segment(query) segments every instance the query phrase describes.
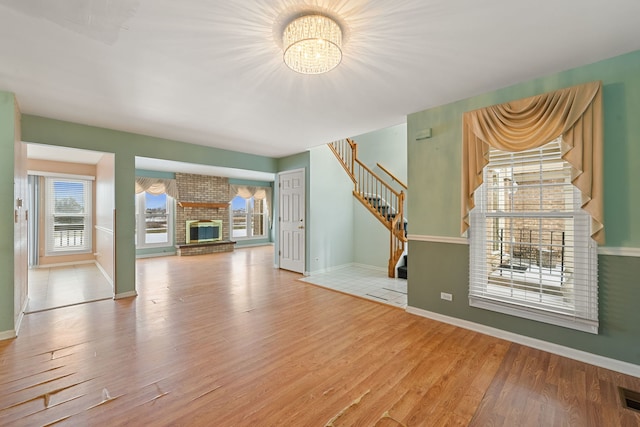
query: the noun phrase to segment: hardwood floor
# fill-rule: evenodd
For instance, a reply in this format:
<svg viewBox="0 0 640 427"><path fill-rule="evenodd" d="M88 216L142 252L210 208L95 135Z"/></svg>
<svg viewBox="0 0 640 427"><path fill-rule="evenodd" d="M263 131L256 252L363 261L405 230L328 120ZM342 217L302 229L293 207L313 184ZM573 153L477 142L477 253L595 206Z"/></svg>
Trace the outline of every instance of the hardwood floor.
<svg viewBox="0 0 640 427"><path fill-rule="evenodd" d="M274 268L271 246L210 255L143 259L137 262L138 297L125 300L96 302L26 315L18 339L0 342L0 425L185 425L228 426L426 426L461 425L544 426L553 425L598 426L640 426L640 414L620 408L617 385L640 391L640 380L449 325L408 314L400 309L300 282L299 275Z"/></svg>

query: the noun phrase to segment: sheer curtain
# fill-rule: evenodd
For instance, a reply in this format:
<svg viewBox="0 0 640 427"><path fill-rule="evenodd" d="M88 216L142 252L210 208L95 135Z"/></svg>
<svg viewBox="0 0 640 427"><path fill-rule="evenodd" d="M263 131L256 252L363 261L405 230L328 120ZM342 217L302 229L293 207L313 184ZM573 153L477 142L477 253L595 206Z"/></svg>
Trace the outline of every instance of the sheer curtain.
<svg viewBox="0 0 640 427"><path fill-rule="evenodd" d="M582 193L582 208L591 215L591 231L593 239L600 244L604 243L602 165L603 153L602 86L600 80L555 91L541 95L471 111L463 115L462 194L462 233L469 227L469 213L474 206L474 192L483 183L483 169L487 165L490 147L505 151L517 152L539 147L561 136L562 140L562 158L572 166L572 183Z"/></svg>

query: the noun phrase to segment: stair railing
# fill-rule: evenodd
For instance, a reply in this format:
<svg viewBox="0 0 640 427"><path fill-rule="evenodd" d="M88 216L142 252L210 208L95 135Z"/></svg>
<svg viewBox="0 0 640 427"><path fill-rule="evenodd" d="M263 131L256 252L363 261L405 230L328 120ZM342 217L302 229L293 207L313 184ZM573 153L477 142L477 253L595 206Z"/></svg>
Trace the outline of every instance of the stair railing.
<svg viewBox="0 0 640 427"><path fill-rule="evenodd" d="M353 195L390 231L390 253L388 265L388 277L395 277L396 266L404 251L407 240L404 228L404 205L405 195L403 191L398 192L393 188L357 158L357 143L347 138L328 144L354 183Z"/></svg>
<svg viewBox="0 0 640 427"><path fill-rule="evenodd" d="M397 182L400 186L406 190L408 189L408 186L391 172L389 170L379 163L377 163L377 166L390 177L393 181Z"/></svg>

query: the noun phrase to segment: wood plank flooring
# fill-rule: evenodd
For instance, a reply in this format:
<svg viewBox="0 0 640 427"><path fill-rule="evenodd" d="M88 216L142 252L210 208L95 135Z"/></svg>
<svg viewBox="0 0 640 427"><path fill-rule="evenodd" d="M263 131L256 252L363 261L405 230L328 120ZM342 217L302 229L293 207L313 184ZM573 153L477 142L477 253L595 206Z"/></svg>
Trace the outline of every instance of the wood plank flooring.
<svg viewBox="0 0 640 427"><path fill-rule="evenodd" d="M151 258L137 261L137 298L103 301L25 315L19 339L0 342L0 425L54 425L353 426L572 426L640 426L640 414L620 407L617 385L640 391L640 380L449 325L408 314L402 310L301 282L299 275L274 268L271 246L203 256Z"/></svg>

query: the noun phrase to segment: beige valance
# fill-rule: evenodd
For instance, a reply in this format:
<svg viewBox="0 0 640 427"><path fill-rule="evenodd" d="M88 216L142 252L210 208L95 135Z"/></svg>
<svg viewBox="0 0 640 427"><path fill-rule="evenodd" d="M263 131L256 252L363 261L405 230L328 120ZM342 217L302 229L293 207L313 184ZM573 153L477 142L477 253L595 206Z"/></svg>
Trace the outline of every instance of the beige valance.
<svg viewBox="0 0 640 427"><path fill-rule="evenodd" d="M142 192L147 192L154 195L157 195L165 193L177 200L178 198L178 191L176 181L175 179L152 178L146 177L136 177L135 191L137 195Z"/></svg>
<svg viewBox="0 0 640 427"><path fill-rule="evenodd" d="M489 147L514 152L537 148L562 135L562 156L572 167L572 183L581 191L583 208L592 216L592 237L600 244L604 243L602 165L603 151L602 98L602 84L598 81L571 87L537 96L467 112L463 115L462 198L462 233L469 228L468 215L474 205L474 192L483 183L483 169L488 163Z"/></svg>
<svg viewBox="0 0 640 427"><path fill-rule="evenodd" d="M252 197L256 200L266 200L267 207L268 223L271 228L271 218L272 204L271 187L241 185L229 184L229 197L232 199L239 196L245 199L248 199Z"/></svg>

